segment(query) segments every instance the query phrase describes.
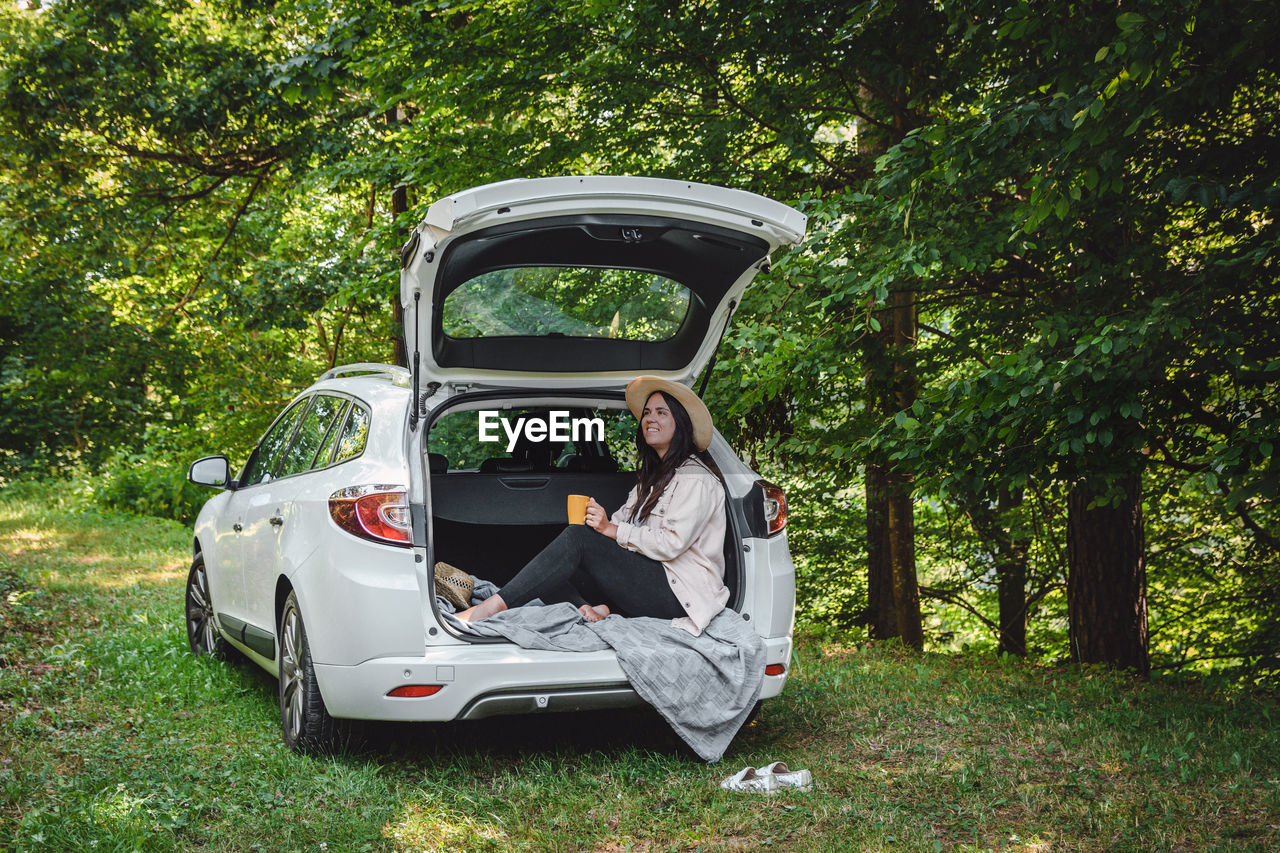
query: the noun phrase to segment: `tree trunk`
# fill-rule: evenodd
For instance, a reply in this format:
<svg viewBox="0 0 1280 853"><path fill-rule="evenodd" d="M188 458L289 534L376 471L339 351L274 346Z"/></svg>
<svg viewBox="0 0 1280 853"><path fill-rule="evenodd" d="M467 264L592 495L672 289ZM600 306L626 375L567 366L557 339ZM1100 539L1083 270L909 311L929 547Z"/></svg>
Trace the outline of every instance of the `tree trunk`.
<svg viewBox="0 0 1280 853"><path fill-rule="evenodd" d="M888 477L888 533L897 633L905 645L918 650L923 649L923 629L915 560L914 515L911 493L912 478L895 472Z"/></svg>
<svg viewBox="0 0 1280 853"><path fill-rule="evenodd" d="M1000 633L998 651L1023 657L1027 650L1026 635L1027 613L1026 582L1030 543L1028 539L1015 534L1011 511L1022 503L1021 494L1015 495L1002 488L998 501L997 550L996 564Z"/></svg>
<svg viewBox="0 0 1280 853"><path fill-rule="evenodd" d="M1026 635L1026 599L1025 588L1027 567L1024 553L1020 561L1003 562L997 563L997 579L1000 629L998 649L1000 653L1025 656L1027 650Z"/></svg>
<svg viewBox="0 0 1280 853"><path fill-rule="evenodd" d="M906 645L919 650L923 648L923 630L915 558L914 509L911 495L914 479L908 472L890 471L888 477L888 532L898 634ZM914 349L917 337L916 292L909 290L900 290L893 293L891 352L893 357L892 414L910 410L916 400L917 392L914 364Z"/></svg>
<svg viewBox="0 0 1280 853"><path fill-rule="evenodd" d="M400 300L400 290L396 287L391 297L392 349L392 364L408 367L408 353L405 343L403 315ZM394 224L408 209L408 187L402 184L393 188L391 200L391 215ZM388 123L393 125L406 121L403 109L396 107L388 110L386 116Z"/></svg>
<svg viewBox="0 0 1280 853"><path fill-rule="evenodd" d="M890 552L888 514L889 510L887 473L882 465L868 463L865 478L867 525L868 579L868 602L867 625L872 639L883 640L899 636Z"/></svg>
<svg viewBox="0 0 1280 853"><path fill-rule="evenodd" d="M1139 474L1130 475L1123 484L1123 497L1117 506L1088 507L1098 493L1087 479L1076 484L1068 495L1068 598L1069 638L1074 659L1082 663L1100 663L1132 669L1143 675L1149 674L1144 535Z"/></svg>
<svg viewBox="0 0 1280 853"><path fill-rule="evenodd" d="M999 639L998 652L1022 656L1026 654L1026 631L1027 615L1026 580L1028 568L1030 541L1014 532L1015 521L1011 512L1022 503L1021 495L1002 490L994 513L987 505L977 506L968 512L975 531L990 546L994 559L997 581Z"/></svg>
<svg viewBox="0 0 1280 853"><path fill-rule="evenodd" d="M881 461L868 460L866 473L868 557L868 625L873 639L900 637L906 645L920 650L923 646L923 631L915 563L914 510L911 498L913 477ZM914 291L894 292L892 308L879 312L881 331L868 337L866 382L869 403L889 419L915 402L914 349L916 334L916 311Z"/></svg>

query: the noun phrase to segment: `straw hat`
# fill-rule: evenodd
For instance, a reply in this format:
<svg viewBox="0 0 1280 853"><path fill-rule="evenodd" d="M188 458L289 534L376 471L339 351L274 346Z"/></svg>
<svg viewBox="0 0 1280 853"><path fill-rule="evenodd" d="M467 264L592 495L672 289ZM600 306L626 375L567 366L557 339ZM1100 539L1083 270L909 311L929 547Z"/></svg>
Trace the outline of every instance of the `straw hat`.
<svg viewBox="0 0 1280 853"><path fill-rule="evenodd" d="M639 376L632 380L626 388L626 402L633 415L640 420L646 402L651 394L658 392L678 400L689 414L693 427L693 443L699 451L706 450L711 442L713 433L713 422L706 405L689 387L667 380L652 376Z"/></svg>

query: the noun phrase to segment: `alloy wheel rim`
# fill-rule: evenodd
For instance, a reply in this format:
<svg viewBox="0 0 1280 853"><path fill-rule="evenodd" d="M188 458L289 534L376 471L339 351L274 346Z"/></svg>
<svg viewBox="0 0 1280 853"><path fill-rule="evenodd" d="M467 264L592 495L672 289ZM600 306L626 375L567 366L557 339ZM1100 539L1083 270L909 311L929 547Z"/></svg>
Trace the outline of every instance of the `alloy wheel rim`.
<svg viewBox="0 0 1280 853"><path fill-rule="evenodd" d="M203 565L196 568L192 582L188 587L187 616L188 637L191 645L201 653L210 654L215 647L217 636L209 595L207 575Z"/></svg>
<svg viewBox="0 0 1280 853"><path fill-rule="evenodd" d="M291 739L295 739L300 735L302 727L302 684L301 653L302 643L301 624L296 609L290 605L286 610L282 619L281 636L281 701L286 729Z"/></svg>

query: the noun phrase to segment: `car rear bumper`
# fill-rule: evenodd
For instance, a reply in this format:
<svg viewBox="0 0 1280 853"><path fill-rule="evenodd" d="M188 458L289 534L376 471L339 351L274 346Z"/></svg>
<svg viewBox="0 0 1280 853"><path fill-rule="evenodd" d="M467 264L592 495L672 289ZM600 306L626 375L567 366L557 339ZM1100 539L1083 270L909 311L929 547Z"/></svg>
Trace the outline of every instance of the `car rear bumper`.
<svg viewBox="0 0 1280 853"><path fill-rule="evenodd" d="M376 658L354 666L315 664L316 679L330 715L341 718L400 721L446 721L508 714L607 709L641 704L611 651L580 653L522 649L508 643L431 648L424 656ZM766 664L790 665L791 639L766 639ZM789 672L764 677L760 699L774 698L783 690ZM429 696L406 698L387 695L394 689L414 685L439 685L439 691Z"/></svg>

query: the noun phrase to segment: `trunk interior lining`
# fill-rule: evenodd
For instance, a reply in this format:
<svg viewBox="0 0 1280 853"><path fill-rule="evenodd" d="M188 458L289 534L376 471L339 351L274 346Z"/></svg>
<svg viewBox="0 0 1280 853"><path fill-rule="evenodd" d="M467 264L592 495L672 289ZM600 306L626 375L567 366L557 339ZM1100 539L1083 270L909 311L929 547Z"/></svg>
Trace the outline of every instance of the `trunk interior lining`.
<svg viewBox="0 0 1280 853"><path fill-rule="evenodd" d="M612 513L622 505L635 480L635 473L587 473L563 470L540 473L431 472L432 531L435 561L444 561L501 586L567 527L567 495L589 494ZM726 562L726 584L730 590L730 605L736 601L741 567L734 528L737 514L727 505Z"/></svg>

